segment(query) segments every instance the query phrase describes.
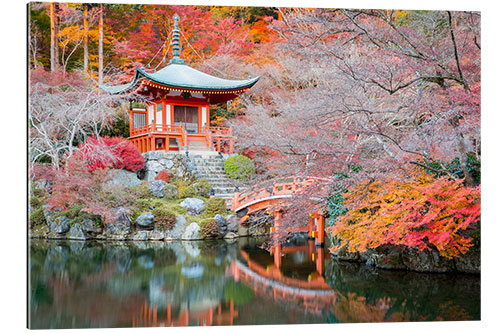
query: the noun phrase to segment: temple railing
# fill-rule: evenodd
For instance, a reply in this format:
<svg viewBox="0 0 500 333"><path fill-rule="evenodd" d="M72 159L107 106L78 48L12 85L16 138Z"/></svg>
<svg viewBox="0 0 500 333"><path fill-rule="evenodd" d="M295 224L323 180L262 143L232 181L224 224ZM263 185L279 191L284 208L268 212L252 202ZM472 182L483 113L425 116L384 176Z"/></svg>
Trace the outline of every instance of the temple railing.
<svg viewBox="0 0 500 333"><path fill-rule="evenodd" d="M228 154L232 154L234 151L234 144L235 138L232 134L232 127L215 127L205 126L204 129L205 137L206 135L207 146L213 150L223 153Z"/></svg>
<svg viewBox="0 0 500 333"><path fill-rule="evenodd" d="M131 129L130 132L130 136L134 136L139 135L151 133L165 133L178 134L182 135L185 131L182 125L177 125L179 124L174 125L160 124L148 124L148 125L136 128Z"/></svg>

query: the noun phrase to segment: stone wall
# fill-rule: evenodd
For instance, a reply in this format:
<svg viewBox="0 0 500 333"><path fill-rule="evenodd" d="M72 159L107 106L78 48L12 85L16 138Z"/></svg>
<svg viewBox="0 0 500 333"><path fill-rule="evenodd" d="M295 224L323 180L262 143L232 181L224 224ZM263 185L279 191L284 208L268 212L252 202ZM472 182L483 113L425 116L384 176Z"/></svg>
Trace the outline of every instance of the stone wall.
<svg viewBox="0 0 500 333"><path fill-rule="evenodd" d="M187 159L184 153L175 152L155 151L150 151L143 154L145 161L144 180L149 182L153 181L160 171L165 170L169 171L173 175L179 178L187 178L190 176L190 172L188 168Z"/></svg>

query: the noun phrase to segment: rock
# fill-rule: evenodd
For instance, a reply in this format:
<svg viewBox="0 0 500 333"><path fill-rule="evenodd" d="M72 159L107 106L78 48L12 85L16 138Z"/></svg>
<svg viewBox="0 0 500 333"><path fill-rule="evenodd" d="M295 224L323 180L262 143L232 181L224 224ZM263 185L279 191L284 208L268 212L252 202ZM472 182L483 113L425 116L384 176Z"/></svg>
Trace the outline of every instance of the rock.
<svg viewBox="0 0 500 333"><path fill-rule="evenodd" d="M167 234L163 231L158 230L155 228L150 234L150 239L153 240L157 241L165 239L166 235Z"/></svg>
<svg viewBox="0 0 500 333"><path fill-rule="evenodd" d="M249 228L240 224L238 224L238 232L237 232L240 237L248 236L249 234L249 230L248 230Z"/></svg>
<svg viewBox="0 0 500 333"><path fill-rule="evenodd" d="M187 220L185 216L181 215L176 217L176 223L170 234L172 239L181 239L184 232L186 228Z"/></svg>
<svg viewBox="0 0 500 333"><path fill-rule="evenodd" d="M115 223L110 223L106 225L107 229L111 234L115 236L120 236L118 237L111 237L113 238L122 239L126 238L125 236L130 233L131 227L131 219L128 210L122 207L117 209Z"/></svg>
<svg viewBox="0 0 500 333"><path fill-rule="evenodd" d="M481 267L480 262L481 260L479 251L470 250L465 254L455 260L455 266L457 271L467 273L475 273L479 274Z"/></svg>
<svg viewBox="0 0 500 333"><path fill-rule="evenodd" d="M57 213L57 211L55 211L49 210L49 205L44 205L43 208L43 213L47 223L50 227L51 222L53 222L53 219Z"/></svg>
<svg viewBox="0 0 500 333"><path fill-rule="evenodd" d="M158 173L165 168L162 165L162 164L155 160L150 160L152 161L148 161L145 163L145 167L148 173L149 172L153 172L157 174Z"/></svg>
<svg viewBox="0 0 500 333"><path fill-rule="evenodd" d="M181 274L187 278L189 279L194 278L198 278L202 276L204 272L204 267L202 263L197 262L195 263L191 263L188 265L181 268Z"/></svg>
<svg viewBox="0 0 500 333"><path fill-rule="evenodd" d="M150 212L148 212L140 215L136 220L136 224L141 227L144 228L150 229L153 228L154 224L153 219L154 219L154 215Z"/></svg>
<svg viewBox="0 0 500 333"><path fill-rule="evenodd" d="M233 232L229 232L225 234L224 239L233 239L238 237L238 235Z"/></svg>
<svg viewBox="0 0 500 333"><path fill-rule="evenodd" d="M69 239L74 240L84 240L88 239L88 238L80 224L77 223L72 226L71 227L67 236Z"/></svg>
<svg viewBox="0 0 500 333"><path fill-rule="evenodd" d="M217 214L214 218L215 222L216 222L221 233L226 233L227 229L227 222L225 218L219 214Z"/></svg>
<svg viewBox="0 0 500 333"><path fill-rule="evenodd" d="M185 240L192 240L203 239L199 236L199 232L200 228L199 226L195 221L187 226L181 238Z"/></svg>
<svg viewBox="0 0 500 333"><path fill-rule="evenodd" d="M164 168L165 169L169 169L173 168L174 164L175 163L171 160L169 159L162 159L159 161L160 163Z"/></svg>
<svg viewBox="0 0 500 333"><path fill-rule="evenodd" d="M156 197L158 198L162 198L164 197L164 193L163 190L166 184L167 184L165 181L161 180L154 180L148 185L148 189L151 190L152 194Z"/></svg>
<svg viewBox="0 0 500 333"><path fill-rule="evenodd" d="M166 154L165 151L160 150L158 151L150 151L143 154L143 156L145 159L146 160L150 160L150 161L154 160L158 160L164 158Z"/></svg>
<svg viewBox="0 0 500 333"><path fill-rule="evenodd" d="M122 170L114 169L109 171L107 175L110 179L104 184L108 187L132 187L137 186L141 184L141 180L138 178L136 173L126 170Z"/></svg>
<svg viewBox="0 0 500 333"><path fill-rule="evenodd" d="M102 232L102 227L98 225L99 224L95 221L89 218L87 218L81 223L81 227L83 231L89 234L96 234Z"/></svg>
<svg viewBox="0 0 500 333"><path fill-rule="evenodd" d="M164 198L168 200L178 199L178 187L172 184L166 184L163 189Z"/></svg>
<svg viewBox="0 0 500 333"><path fill-rule="evenodd" d="M62 234L67 233L70 229L70 221L67 217L64 216L56 218L55 222L56 224L56 230L55 230L58 234Z"/></svg>
<svg viewBox="0 0 500 333"><path fill-rule="evenodd" d="M237 216L235 215L229 215L227 218L227 231L230 232L236 233L238 232L239 220Z"/></svg>
<svg viewBox="0 0 500 333"><path fill-rule="evenodd" d="M144 230L139 230L141 231L137 231L132 237L132 240L137 241L145 241L149 239L150 231Z"/></svg>
<svg viewBox="0 0 500 333"><path fill-rule="evenodd" d="M202 213L205 208L205 206L203 200L195 198L187 198L180 203L180 206L187 209L188 213L192 215L198 215Z"/></svg>
<svg viewBox="0 0 500 333"><path fill-rule="evenodd" d="M404 248L401 252L401 262L404 266L407 269L420 272L446 272L453 271L453 262L450 260L440 256L436 250L427 250L419 251L418 249L410 248Z"/></svg>

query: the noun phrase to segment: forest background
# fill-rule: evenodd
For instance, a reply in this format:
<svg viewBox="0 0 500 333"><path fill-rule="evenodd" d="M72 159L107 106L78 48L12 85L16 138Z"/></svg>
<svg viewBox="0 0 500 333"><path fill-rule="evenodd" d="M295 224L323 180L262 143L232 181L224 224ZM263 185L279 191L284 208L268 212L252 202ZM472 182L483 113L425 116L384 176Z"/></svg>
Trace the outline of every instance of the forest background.
<svg viewBox="0 0 500 333"><path fill-rule="evenodd" d="M487 53L483 51L482 65L483 69L483 77L482 81L486 83L483 86L483 100L482 98L483 117L484 127L482 128L484 135L482 150L484 155L487 159L483 166L483 191L485 194L482 204L483 212L483 219L488 219L488 205L491 204L495 197L495 192L491 190L497 185L497 181L494 175L494 171L488 168L488 152L490 152L491 161L491 165L495 165L496 160L493 159L495 149L493 146L498 140L491 129L497 123L495 118L488 118L493 115L488 114L488 110L494 111L494 108L488 102L488 98L484 98L489 94L486 86L488 82L488 75L490 79L495 75L493 71L493 67L487 67L493 64L492 58L488 62L488 57L497 52L494 50L490 53L489 48ZM14 83L21 87L23 86L22 81L22 75L19 75L19 70L25 67L22 62L16 66L9 66L9 68L17 69L17 71L11 72L11 70L7 71L8 75L7 77L15 79L13 81L5 79L4 84L8 82L11 90ZM5 143L9 142L4 153L7 156L13 157L14 156L19 156L17 160L19 161L23 161L23 153L19 154L20 149L18 145L12 145L12 139L8 140L5 136L2 141ZM488 15L494 13L483 10L482 16L483 23L482 40L488 41L488 22L490 22L492 27L494 22L488 21ZM436 8L436 4L432 5L426 5L423 1L420 6L427 8L440 9L447 9L446 5L452 6L453 9L462 9L457 3L450 4L444 3L438 8ZM21 125L19 128L15 128L5 131L3 135L7 134L9 138L15 137L18 138L23 131L23 127ZM374 7L372 3L358 4L351 2L347 4L339 3L339 6L348 7L354 7L367 8ZM488 249L487 240L490 228L495 228L495 226L490 226L486 223L482 226L489 231L484 233L482 249ZM381 6L388 8L404 8L400 2L399 2ZM10 40L10 45L19 45L19 37L18 33L16 36L8 36L8 38L17 37ZM484 257L485 275L486 277L488 273L488 258ZM16 95L17 99L20 101L24 100L22 90L20 96ZM10 60L9 60L3 62L4 64L17 63ZM12 191L17 192L16 188L20 186L8 186L15 189ZM22 17L17 17L19 22L23 22ZM17 198L23 197L21 188L20 194ZM22 205L17 212L22 212L23 210ZM25 27L21 23L20 32ZM465 8L469 4L465 4L463 9L472 9L470 8ZM11 169L5 173L14 173ZM491 198L487 197L488 193L491 193ZM411 4L412 10L416 4ZM7 119L11 121L10 113ZM494 217L491 218L490 221L495 221ZM17 119L16 123L19 123L19 118L15 118ZM23 179L22 175L17 179ZM9 219L15 219L10 216L9 215ZM4 87L4 91L6 91L7 87ZM490 236L495 234L494 231ZM10 168L12 168L11 162L10 164ZM303 5L310 5L309 4L301 4ZM494 39L489 40L494 42ZM284 4L285 6L291 4ZM15 52L18 54L22 52ZM20 77L21 82L18 81ZM493 42L489 45L493 45Z"/></svg>

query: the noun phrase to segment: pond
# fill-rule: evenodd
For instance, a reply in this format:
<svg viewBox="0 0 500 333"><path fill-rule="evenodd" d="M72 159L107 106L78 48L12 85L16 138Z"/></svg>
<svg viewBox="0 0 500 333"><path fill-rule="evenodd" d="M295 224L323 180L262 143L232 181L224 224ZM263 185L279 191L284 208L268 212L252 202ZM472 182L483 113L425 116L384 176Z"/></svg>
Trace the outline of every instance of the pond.
<svg viewBox="0 0 500 333"><path fill-rule="evenodd" d="M35 329L216 325L300 324L310 323L457 320L480 320L480 276L461 274L429 274L375 269L362 264L341 262L329 258L328 250L315 247L313 241L300 239L269 252L261 248L263 238L241 238L230 243L223 240L191 242L83 242L31 240L29 268L30 273L29 306L30 327Z"/></svg>

